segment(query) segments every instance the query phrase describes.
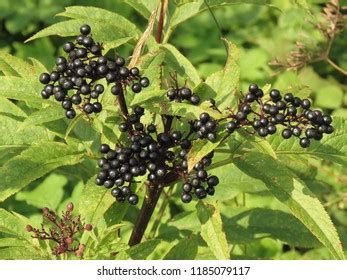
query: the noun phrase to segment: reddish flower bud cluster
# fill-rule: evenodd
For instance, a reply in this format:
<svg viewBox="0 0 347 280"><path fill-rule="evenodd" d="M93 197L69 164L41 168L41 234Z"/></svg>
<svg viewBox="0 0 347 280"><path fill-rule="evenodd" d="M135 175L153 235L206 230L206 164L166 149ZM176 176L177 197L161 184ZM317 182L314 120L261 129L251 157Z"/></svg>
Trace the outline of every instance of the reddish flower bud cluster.
<svg viewBox="0 0 347 280"><path fill-rule="evenodd" d="M85 245L79 243L79 239L81 235L84 231L91 231L93 227L91 224L84 224L81 219L81 215L75 216L72 213L74 209L74 205L70 203L66 206L66 211L62 213L61 217L57 216L59 215L45 206L42 210L43 218L43 222L41 225L41 229L35 228L33 226L29 225L26 226L26 230L33 233L32 237L42 240L51 240L53 245L52 251L53 255L57 256L61 254L69 253L73 253L78 257L82 257L85 247Z"/></svg>

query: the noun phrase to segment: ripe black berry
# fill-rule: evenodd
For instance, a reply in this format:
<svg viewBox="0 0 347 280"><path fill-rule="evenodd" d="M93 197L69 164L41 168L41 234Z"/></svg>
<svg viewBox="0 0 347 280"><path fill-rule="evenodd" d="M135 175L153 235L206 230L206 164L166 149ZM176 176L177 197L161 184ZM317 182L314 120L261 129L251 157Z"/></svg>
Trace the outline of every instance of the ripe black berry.
<svg viewBox="0 0 347 280"><path fill-rule="evenodd" d="M309 139L304 137L305 138L301 138L300 141L300 146L304 148L309 147L310 143L310 140Z"/></svg>
<svg viewBox="0 0 347 280"><path fill-rule="evenodd" d="M288 128L287 128L283 130L282 133L282 137L285 139L289 139L292 135L292 131Z"/></svg>
<svg viewBox="0 0 347 280"><path fill-rule="evenodd" d="M75 47L73 43L71 42L66 42L63 46L63 48L65 52L70 53L74 48Z"/></svg>
<svg viewBox="0 0 347 280"><path fill-rule="evenodd" d="M148 78L146 77L144 77L140 79L140 83L141 87L145 87L144 88L148 87L150 83Z"/></svg>
<svg viewBox="0 0 347 280"><path fill-rule="evenodd" d="M229 133L230 133L234 132L238 125L237 125L235 121L229 121L231 122L227 123L226 128Z"/></svg>
<svg viewBox="0 0 347 280"><path fill-rule="evenodd" d="M89 114L93 113L94 109L94 106L90 103L86 103L83 107L83 111L88 114Z"/></svg>
<svg viewBox="0 0 347 280"><path fill-rule="evenodd" d="M219 184L219 181L218 177L213 175L214 176L210 176L207 180L207 182L208 186L213 187Z"/></svg>
<svg viewBox="0 0 347 280"><path fill-rule="evenodd" d="M81 26L80 29L80 33L84 35L88 35L91 31L91 27L89 25L85 24Z"/></svg>
<svg viewBox="0 0 347 280"><path fill-rule="evenodd" d="M130 196L129 194L128 201L131 205L136 205L138 203L138 199L139 200L137 195L135 194L131 194Z"/></svg>
<svg viewBox="0 0 347 280"><path fill-rule="evenodd" d="M264 137L266 137L268 134L268 129L265 127L261 127L258 131L259 136Z"/></svg>
<svg viewBox="0 0 347 280"><path fill-rule="evenodd" d="M117 197L121 195L122 195L122 193L120 189L118 188L113 188L111 192L112 196Z"/></svg>
<svg viewBox="0 0 347 280"><path fill-rule="evenodd" d="M50 75L47 73L42 73L39 78L39 81L43 84L48 84L50 81Z"/></svg>
<svg viewBox="0 0 347 280"><path fill-rule="evenodd" d="M292 102L294 99L294 97L292 93L286 93L284 96L284 100L287 102Z"/></svg>
<svg viewBox="0 0 347 280"><path fill-rule="evenodd" d="M142 88L140 84L138 83L134 83L132 86L132 90L134 93L138 93L141 92Z"/></svg>
<svg viewBox="0 0 347 280"><path fill-rule="evenodd" d="M258 90L258 88L259 90L258 85L254 84L251 84L249 87L249 92L255 94Z"/></svg>
<svg viewBox="0 0 347 280"><path fill-rule="evenodd" d="M192 201L192 195L188 193L183 193L181 197L182 202L184 203L188 203Z"/></svg>
<svg viewBox="0 0 347 280"><path fill-rule="evenodd" d="M213 196L215 192L215 191L214 187L207 187L206 189L206 193L211 196Z"/></svg>
<svg viewBox="0 0 347 280"><path fill-rule="evenodd" d="M107 144L102 144L100 147L100 152L106 154L104 153L108 153L110 150L110 146Z"/></svg>
<svg viewBox="0 0 347 280"><path fill-rule="evenodd" d="M189 192L192 190L192 186L188 183L184 183L186 184L183 184L182 189L183 191L188 193Z"/></svg>
<svg viewBox="0 0 347 280"><path fill-rule="evenodd" d="M199 118L202 123L206 123L210 118L209 114L207 113L201 113L199 117Z"/></svg>
<svg viewBox="0 0 347 280"><path fill-rule="evenodd" d="M93 106L93 112L96 113L100 113L102 110L102 104L100 102L96 102L92 104Z"/></svg>
<svg viewBox="0 0 347 280"><path fill-rule="evenodd" d="M292 130L293 135L297 137L299 137L301 134L301 129L298 127L294 127Z"/></svg>
<svg viewBox="0 0 347 280"><path fill-rule="evenodd" d="M68 119L73 119L76 115L76 113L74 109L71 109L67 110L65 114Z"/></svg>
<svg viewBox="0 0 347 280"><path fill-rule="evenodd" d="M205 189L201 187L195 189L195 194L197 197L197 198L201 199L205 198L207 194Z"/></svg>
<svg viewBox="0 0 347 280"><path fill-rule="evenodd" d="M128 129L129 128L127 123L121 123L119 126L119 130L122 132L126 132Z"/></svg>
<svg viewBox="0 0 347 280"><path fill-rule="evenodd" d="M311 104L310 100L306 99L303 99L301 105L303 109L309 109L311 105Z"/></svg>
<svg viewBox="0 0 347 280"><path fill-rule="evenodd" d="M62 102L62 107L65 109L70 109L72 107L72 103L71 100L67 99Z"/></svg>
<svg viewBox="0 0 347 280"><path fill-rule="evenodd" d="M134 76L138 76L140 72L138 68L136 67L134 67L130 69L130 74Z"/></svg>
<svg viewBox="0 0 347 280"><path fill-rule="evenodd" d="M181 88L179 92L180 92L181 97L184 99L189 99L191 97L192 93L192 91L188 88L184 87L182 88Z"/></svg>
<svg viewBox="0 0 347 280"><path fill-rule="evenodd" d="M194 105L198 105L200 102L200 100L199 96L193 95L190 97L190 102Z"/></svg>
<svg viewBox="0 0 347 280"><path fill-rule="evenodd" d="M277 101L281 99L281 97L280 92L276 89L274 89L270 91L270 96L273 101Z"/></svg>

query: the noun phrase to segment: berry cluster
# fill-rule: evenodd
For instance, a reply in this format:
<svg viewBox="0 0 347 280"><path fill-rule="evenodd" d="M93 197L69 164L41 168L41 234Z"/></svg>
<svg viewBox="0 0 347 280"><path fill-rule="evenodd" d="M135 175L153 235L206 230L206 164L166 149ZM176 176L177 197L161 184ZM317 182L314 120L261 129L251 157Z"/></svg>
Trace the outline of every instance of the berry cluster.
<svg viewBox="0 0 347 280"><path fill-rule="evenodd" d="M213 119L209 114L204 112L200 114L199 119L199 120L194 121L193 126L193 128L197 135L200 139L207 139L212 142L216 141L217 136L217 134L216 136L218 126L218 122Z"/></svg>
<svg viewBox="0 0 347 280"><path fill-rule="evenodd" d="M187 150L181 150L180 157L182 158L181 167L184 169L186 177L185 183L182 186L182 191L181 198L182 202L187 203L191 202L194 194L199 199L203 199L208 195L213 196L215 192L215 188L219 183L218 177L213 175L210 177L205 169L211 164L214 153L212 152L200 160L194 167L192 172L188 176L187 171ZM207 187L204 187L204 184L207 185Z"/></svg>
<svg viewBox="0 0 347 280"><path fill-rule="evenodd" d="M131 184L136 177L147 175L148 181L157 185L166 183L167 176L172 175L176 178L180 178L188 184L191 182L192 188L188 191L186 188L185 195L181 197L184 202L189 202L192 198L191 193L194 187L196 196L200 199L206 197L206 194L213 195L214 191L213 187L218 184L218 179L214 176L208 177L205 168L211 164L213 153L205 157L194 168L193 174L188 174L188 168L187 155L191 147L191 142L188 138L183 138L181 131L158 132L156 126L151 123L145 127L141 121L141 117L144 113L144 108L137 106L127 118L125 122L119 125L120 132L128 134L129 145L116 147L114 151L108 144L101 144L100 151L103 155L99 160L98 165L100 169L96 179L96 184L111 189L111 194L115 197L118 202L123 202L127 199L130 204L135 205L138 201L138 197L131 189ZM203 182L207 182L208 188L203 187ZM190 196L190 200L186 198Z"/></svg>
<svg viewBox="0 0 347 280"><path fill-rule="evenodd" d="M167 91L167 97L170 101L174 101L183 102L181 101L186 100L189 102L194 105L198 105L200 103L200 99L199 96L193 94L193 93L190 88L185 87L181 87L175 86L177 87L172 88Z"/></svg>
<svg viewBox="0 0 347 280"><path fill-rule="evenodd" d="M128 133L130 142L128 146L118 147L113 151L106 143L101 145L100 150L105 156L100 159L98 164L101 169L96 179L96 184L105 186L107 188L113 188L111 192L118 202L123 202L127 198L128 202L134 205L138 203L138 198L136 194L132 193L130 186L135 177L144 175L149 172L148 181L159 183L169 171L170 167L167 163L172 162L175 156L174 152L170 150L181 138L181 134L178 130L171 133L157 133L156 125L150 124L145 128L140 120L145 110L141 107L134 107L134 113L128 116L126 122L120 124L119 128L121 132Z"/></svg>
<svg viewBox="0 0 347 280"><path fill-rule="evenodd" d="M293 136L298 137L301 147L305 148L309 146L312 139L317 140L321 140L324 133L331 134L334 130L331 124L333 119L328 115L324 115L320 110L312 110L310 100L306 99L301 99L298 97L294 97L292 93L287 93L282 96L279 90L273 89L270 91L268 100L263 100L264 93L257 85L253 84L249 86L249 92L245 95L243 100L239 104L237 113L229 115L232 120L226 124L226 130L231 134L237 129L243 126L251 126L259 136L264 137L276 133L277 129L277 125L281 125L285 127L282 131L282 138L287 139Z"/></svg>
<svg viewBox="0 0 347 280"><path fill-rule="evenodd" d="M66 117L72 120L76 115L76 108L83 110L85 114L99 113L102 109L102 105L99 101L99 97L104 91L104 86L99 81L105 78L108 84L113 83L111 90L112 94L117 95L122 94L125 88L131 85L133 93L139 93L144 88L149 86L149 80L145 77L141 77L139 69L135 67L128 69L125 65L125 59L117 55L113 60L102 55L102 45L93 41L91 34L91 29L89 25L82 25L80 28L80 34L76 37L75 42L66 42L63 46L64 51L68 54L66 58L62 56L57 57L55 69L50 73L42 73L38 79L45 86L41 93L42 98L47 99L54 95L55 100L61 103L62 107L66 110Z"/></svg>
<svg viewBox="0 0 347 280"><path fill-rule="evenodd" d="M64 253L74 253L77 257L82 257L85 247L84 245L79 243L77 235L81 236L84 231L91 231L93 227L91 224L86 224L86 225L82 223L80 215L74 217L72 214L74 207L73 203L69 203L66 208L66 211L63 213L61 218L53 211L46 207L42 209L43 214L43 218L42 229L33 228L30 224L26 226L27 231L33 233L32 237L42 240L50 240L57 244L55 245L52 250L53 255L57 256ZM50 225L48 231L44 228L44 223L48 223Z"/></svg>

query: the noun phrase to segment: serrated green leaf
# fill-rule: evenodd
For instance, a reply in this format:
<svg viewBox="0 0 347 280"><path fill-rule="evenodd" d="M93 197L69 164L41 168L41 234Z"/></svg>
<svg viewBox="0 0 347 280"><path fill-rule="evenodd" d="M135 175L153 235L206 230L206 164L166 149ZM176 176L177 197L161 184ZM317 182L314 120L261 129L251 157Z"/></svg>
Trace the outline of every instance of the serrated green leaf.
<svg viewBox="0 0 347 280"><path fill-rule="evenodd" d="M0 233L4 234L9 237L0 239L0 247L6 247L4 248L0 248L0 259L19 259L23 258L20 252L22 250L30 250L29 254L23 254L29 259L46 259L50 257L47 254L39 245L37 239L33 239L30 234L26 229L26 225L31 224L30 220L23 216L17 213L13 212L9 212L4 209L0 208ZM13 256L15 255L18 256L18 257Z"/></svg>
<svg viewBox="0 0 347 280"><path fill-rule="evenodd" d="M36 74L35 68L30 64L22 59L2 51L0 51L0 60L4 61L6 63L17 73L22 77L33 76Z"/></svg>
<svg viewBox="0 0 347 280"><path fill-rule="evenodd" d="M311 248L320 246L320 243L304 225L296 218L290 214L277 210L258 208L251 209L243 208L238 208L236 209L232 209L225 214L229 217L223 217L223 222L228 240L233 244L246 244L258 239L268 237L281 240L283 242L290 245L305 248Z"/></svg>
<svg viewBox="0 0 347 280"><path fill-rule="evenodd" d="M20 127L22 126L22 122L17 121L11 118L6 116L0 115L0 124L1 122L0 131L0 149L4 148L27 147L28 145L43 141L47 141L52 140L53 136L45 129L41 127L30 125L24 127Z"/></svg>
<svg viewBox="0 0 347 280"><path fill-rule="evenodd" d="M0 71L6 76L17 76L18 74L9 64L4 61L0 59Z"/></svg>
<svg viewBox="0 0 347 280"><path fill-rule="evenodd" d="M29 116L26 119L22 124L23 129L29 125L37 125L57 120L65 118L64 110L60 107L60 106L56 105L55 106L51 106L44 108L41 109L33 113Z"/></svg>
<svg viewBox="0 0 347 280"><path fill-rule="evenodd" d="M236 195L240 193L266 193L267 189L264 183L257 180L241 171L232 163L227 163L217 168L209 169L208 172L220 178L220 182L213 197L215 200L220 202L232 199ZM213 162L217 162L215 158ZM218 153L214 156L217 157Z"/></svg>
<svg viewBox="0 0 347 280"><path fill-rule="evenodd" d="M99 240L98 246L106 246L111 243L115 241L115 239L118 239L118 230L125 226L123 225L125 224L115 224L107 228L99 234L100 242Z"/></svg>
<svg viewBox="0 0 347 280"><path fill-rule="evenodd" d="M4 166L0 168L0 178L2 178L0 185L0 201L3 201L26 186L31 182L41 177L51 171L61 166L68 165L73 165L82 161L83 157L83 153L62 143L54 142L42 142L44 143L35 144L30 147L19 155L6 162Z"/></svg>
<svg viewBox="0 0 347 280"><path fill-rule="evenodd" d="M103 49L104 53L107 53L109 50L114 49L118 47L127 43L133 39L132 37L125 37L123 38L122 38L107 42L103 45Z"/></svg>
<svg viewBox="0 0 347 280"><path fill-rule="evenodd" d="M164 256L164 260L191 260L195 259L196 256L198 251L198 240L197 236L190 236L186 238L181 240L175 245L171 248L169 252Z"/></svg>
<svg viewBox="0 0 347 280"><path fill-rule="evenodd" d="M29 220L25 220L21 219L17 216L12 213L7 211L4 209L0 208L0 232L5 233L11 236L12 237L16 237L17 239L26 240L30 238L30 234L26 230L26 225L29 224Z"/></svg>
<svg viewBox="0 0 347 280"><path fill-rule="evenodd" d="M19 201L26 201L30 205L40 208L47 207L51 209L56 210L59 204L63 197L64 193L64 185L68 182L65 176L54 174L49 175L42 183L30 191L24 191L17 193L16 198Z"/></svg>
<svg viewBox="0 0 347 280"><path fill-rule="evenodd" d="M61 13L57 14L57 16L61 16L70 18L75 19L84 19L88 21L92 19L99 20L103 22L108 22L119 25L118 29L119 28L126 29L131 33L136 34L140 33L140 32L136 25L129 20L122 16L118 14L105 9L95 7L77 6L72 6L68 7L65 7L65 11ZM94 32L92 28L93 36Z"/></svg>
<svg viewBox="0 0 347 280"><path fill-rule="evenodd" d="M43 260L50 259L49 256L42 251L37 248L30 246L24 246L22 247L18 247L0 248L0 259L5 260Z"/></svg>
<svg viewBox="0 0 347 280"><path fill-rule="evenodd" d="M165 58L165 52L162 50L158 50L156 51L152 51L149 53L145 55L140 58L140 66L143 72L143 76L144 76L148 77L151 82L151 84L149 88L149 90L151 90L155 89L160 90L162 81L161 78L163 69L162 68ZM144 94L146 91L145 89Z"/></svg>
<svg viewBox="0 0 347 280"><path fill-rule="evenodd" d="M263 153L269 154L271 156L275 159L277 158L277 156L270 143L265 139L260 137L254 136L250 136L249 133L248 133L243 130L238 130L238 133L242 136L246 138L249 143L259 151Z"/></svg>
<svg viewBox="0 0 347 280"><path fill-rule="evenodd" d="M81 215L85 219L86 223L90 223L94 226L98 226L97 225L103 217L105 213L111 206L115 201L114 197L111 195L109 190L101 186L97 186L95 183L95 177L92 177L87 183L85 187L79 202L78 206L78 210Z"/></svg>
<svg viewBox="0 0 347 280"><path fill-rule="evenodd" d="M259 179L265 183L267 187L271 192L279 201L288 206L294 216L298 218L322 244L328 248L335 258L340 259L344 259L341 243L337 234L336 230L329 217L322 205L312 192L307 188L303 182L296 178L294 174L288 170L285 166L268 155L257 153L251 153L240 158L234 160L237 167L250 176Z"/></svg>
<svg viewBox="0 0 347 280"><path fill-rule="evenodd" d="M234 44L226 40L225 41L228 47L228 55L227 60L225 64L224 69L214 73L207 78L205 82L216 94L215 99L219 107L223 109L227 107L232 107L236 105L238 100L238 92L240 80L240 74L239 59L240 55L239 50Z"/></svg>
<svg viewBox="0 0 347 280"><path fill-rule="evenodd" d="M44 100L38 95L42 89L38 83L33 80L18 77L4 76L0 76L0 96L8 98L17 100L21 100L29 102L36 101L41 103L45 102L54 104L53 101Z"/></svg>
<svg viewBox="0 0 347 280"><path fill-rule="evenodd" d="M154 89L156 90L149 90L142 92L139 94L135 95L131 103L131 106L138 105L151 101L151 102L160 100L160 98L165 98L166 92L166 90Z"/></svg>
<svg viewBox="0 0 347 280"><path fill-rule="evenodd" d="M64 139L68 139L67 138L73 130L77 124L78 122L82 120L84 115L83 114L79 114L78 116L74 118L71 122L70 121L66 130Z"/></svg>
<svg viewBox="0 0 347 280"><path fill-rule="evenodd" d="M38 77L41 73L48 72L47 68L38 60L34 58L31 57L29 58L32 63L34 70L33 68L34 73L33 76Z"/></svg>
<svg viewBox="0 0 347 280"><path fill-rule="evenodd" d="M125 0L124 2L130 5L131 6L144 17L147 19L149 18L152 12L156 7L157 3L155 1L149 0Z"/></svg>
<svg viewBox="0 0 347 280"><path fill-rule="evenodd" d="M28 241L16 238L0 238L0 248L3 247L21 247L30 246L30 243Z"/></svg>
<svg viewBox="0 0 347 280"><path fill-rule="evenodd" d="M283 141L280 135L273 136L268 139L277 155L303 155L312 156L323 159L338 163L346 167L347 167L347 145L345 145L347 137L347 121L344 119L339 117L335 117L332 124L335 130L333 134L325 135L321 141L312 141L312 142L309 148L304 149L300 147L299 142L297 138L293 138Z"/></svg>
<svg viewBox="0 0 347 280"><path fill-rule="evenodd" d="M201 235L217 259L222 260L229 259L229 252L228 245L225 233L223 227L221 218L220 213L216 205L212 205L200 202L196 206L197 214L201 224Z"/></svg>
<svg viewBox="0 0 347 280"><path fill-rule="evenodd" d="M119 260L124 259L142 260L146 260L149 255L153 252L160 243L160 240L153 239L155 240L151 240L143 242L134 246L133 246L124 252L119 253L116 258Z"/></svg>
<svg viewBox="0 0 347 280"><path fill-rule="evenodd" d="M140 33L136 26L125 18L115 13L103 9L92 7L85 7L75 6L66 8L66 11L58 15L73 18L70 20L54 24L40 31L25 41L27 42L36 39L53 35L63 36L62 37L78 35L80 26L87 23L91 26L93 37L96 41L100 41L104 43L114 41L114 40L126 37L138 38Z"/></svg>
<svg viewBox="0 0 347 280"><path fill-rule="evenodd" d="M27 117L26 113L11 101L6 98L2 97L0 97L0 113L9 114L13 115L14 116Z"/></svg>
<svg viewBox="0 0 347 280"><path fill-rule="evenodd" d="M165 50L166 54L165 60L168 64L168 66L172 67L178 74L184 77L187 77L192 82L194 86L198 85L201 81L201 80L197 71L195 68L188 59L179 52L173 45L168 44L164 44L159 47L164 50Z"/></svg>

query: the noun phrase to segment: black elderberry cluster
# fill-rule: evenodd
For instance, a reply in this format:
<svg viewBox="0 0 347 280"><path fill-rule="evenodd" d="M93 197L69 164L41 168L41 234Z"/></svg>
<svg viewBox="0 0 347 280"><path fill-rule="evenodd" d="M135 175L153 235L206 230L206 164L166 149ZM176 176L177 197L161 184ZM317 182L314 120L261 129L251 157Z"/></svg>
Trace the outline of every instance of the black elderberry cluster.
<svg viewBox="0 0 347 280"><path fill-rule="evenodd" d="M186 87L181 87L175 86L177 87L172 88L167 91L167 97L170 101L174 101L181 102L185 100L194 105L198 105L200 103L200 99L199 96L193 94L192 90Z"/></svg>
<svg viewBox="0 0 347 280"><path fill-rule="evenodd" d="M283 139L288 139L293 136L299 138L300 145L304 148L309 147L312 139L317 140L321 140L324 134L331 134L334 130L331 124L333 119L328 115L324 115L320 110L312 110L310 100L306 99L301 99L298 97L294 97L292 93L287 93L282 96L279 90L273 89L269 92L269 97L265 100L263 91L255 84L251 84L248 92L240 103L236 114L231 114L229 118L233 119L226 124L226 129L230 134L240 127L252 127L259 136L264 137L276 133L278 125L283 126L282 135Z"/></svg>
<svg viewBox="0 0 347 280"><path fill-rule="evenodd" d="M130 204L137 204L138 200L138 196L131 191L130 186L135 177L144 175L148 172L148 181L159 183L166 175L170 169L168 163L172 163L175 156L174 152L170 150L173 146L179 142L181 138L181 133L177 131L170 133L161 133L157 134L156 125L150 124L146 127L141 123L140 119L144 112L143 107L135 107L134 113L128 116L126 122L119 124L120 131L129 135L130 140L129 146L117 147L114 151L106 144L101 145L100 152L105 155L100 159L98 164L101 169L98 174L96 181L96 185L103 185L107 188L113 188L111 192L119 202L123 202L127 197Z"/></svg>
<svg viewBox="0 0 347 280"><path fill-rule="evenodd" d="M217 134L218 122L211 117L208 113L205 112L200 114L199 118L200 119L193 122L193 128L197 135L200 139L207 139L212 142L214 142L217 138Z"/></svg>
<svg viewBox="0 0 347 280"><path fill-rule="evenodd" d="M213 152L212 152L206 156L195 165L192 172L189 174L184 174L187 176L185 182L182 187L182 191L181 198L182 202L187 203L191 202L194 194L198 199L206 198L207 195L213 196L215 192L215 188L219 183L218 177L213 175L210 177L205 169L211 164L213 156ZM181 166L186 172L187 168L187 150L182 149L179 155L182 160Z"/></svg>
<svg viewBox="0 0 347 280"><path fill-rule="evenodd" d="M138 197L131 189L131 183L135 181L135 177L147 175L148 181L157 185L167 183L167 177L181 178L188 183L192 180L192 189L185 192L185 196L182 196L182 201L188 202L187 195L191 197L191 193L193 189L198 198L204 198L208 194L213 195L213 188L218 182L214 176L208 177L204 168L210 165L213 154L208 155L197 164L192 174L188 174L188 170L187 155L191 147L191 141L184 137L180 131L158 132L156 126L151 123L146 126L140 121L145 111L142 107L137 106L124 122L119 125L120 131L128 136L129 144L117 147L113 151L108 144L101 144L100 151L103 155L99 160L98 165L100 169L96 179L96 184L111 189L111 194L115 197L118 202L123 202L127 199L129 203L135 205L138 201ZM207 182L208 188L203 187L203 182Z"/></svg>
<svg viewBox="0 0 347 280"><path fill-rule="evenodd" d="M149 80L145 77L141 77L139 69L135 67L128 69L125 65L125 59L120 56L111 59L102 55L102 45L94 41L91 35L91 29L89 25L82 25L80 28L80 35L77 36L74 42L66 42L63 46L64 51L67 53L67 57L59 56L56 60L55 70L50 73L42 73L38 79L45 86L41 93L42 98L47 99L54 95L56 101L61 102L62 106L66 111L66 117L72 120L76 115L76 108L83 110L86 114L99 113L102 109L102 105L99 101L99 97L104 91L104 86L99 81L105 78L108 84L114 84L111 89L112 94L117 95L122 94L124 89L129 85L134 93L139 93L144 88L149 86Z"/></svg>

